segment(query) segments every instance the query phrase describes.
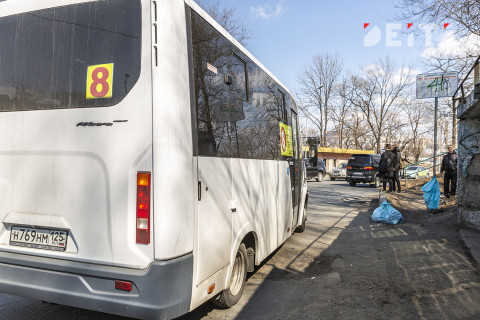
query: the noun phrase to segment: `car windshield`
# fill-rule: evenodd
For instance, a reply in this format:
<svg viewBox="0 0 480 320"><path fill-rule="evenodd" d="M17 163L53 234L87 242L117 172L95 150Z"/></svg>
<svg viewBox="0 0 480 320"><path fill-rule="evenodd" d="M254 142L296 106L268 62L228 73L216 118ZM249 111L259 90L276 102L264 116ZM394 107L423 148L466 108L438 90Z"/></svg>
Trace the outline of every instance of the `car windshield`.
<svg viewBox="0 0 480 320"><path fill-rule="evenodd" d="M367 166L371 165L371 161L369 156L363 155L355 155L351 157L348 162L348 165L363 166Z"/></svg>
<svg viewBox="0 0 480 320"><path fill-rule="evenodd" d="M406 170L408 171L415 171L419 168L417 167L411 167Z"/></svg>
<svg viewBox="0 0 480 320"><path fill-rule="evenodd" d="M346 168L346 164L344 163L341 164L336 168L341 169L345 169Z"/></svg>

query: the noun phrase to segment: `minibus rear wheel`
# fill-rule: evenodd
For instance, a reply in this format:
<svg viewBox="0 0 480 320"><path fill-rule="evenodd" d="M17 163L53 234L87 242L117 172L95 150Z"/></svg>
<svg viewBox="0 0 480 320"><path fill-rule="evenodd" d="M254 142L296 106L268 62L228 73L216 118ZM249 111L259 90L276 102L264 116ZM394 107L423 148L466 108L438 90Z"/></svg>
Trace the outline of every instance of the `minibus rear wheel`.
<svg viewBox="0 0 480 320"><path fill-rule="evenodd" d="M212 300L213 304L219 307L225 308L229 308L236 304L240 299L242 295L244 288L246 280L247 272L247 253L245 245L242 243L239 247L233 264L232 273L230 278L228 287L224 290L216 297Z"/></svg>

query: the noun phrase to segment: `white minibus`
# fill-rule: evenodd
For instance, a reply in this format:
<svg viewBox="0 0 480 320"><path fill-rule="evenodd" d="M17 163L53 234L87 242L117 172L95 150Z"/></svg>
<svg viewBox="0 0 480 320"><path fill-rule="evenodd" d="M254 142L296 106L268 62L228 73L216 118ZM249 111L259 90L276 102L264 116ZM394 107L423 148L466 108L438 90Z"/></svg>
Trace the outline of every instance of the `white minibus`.
<svg viewBox="0 0 480 320"><path fill-rule="evenodd" d="M304 231L308 193L303 173L297 109L291 94L270 72L192 0L41 0L5 0L0 3L0 292L70 306L144 319L172 319L188 312L209 300L222 307L231 307L241 298L247 275L296 231Z"/></svg>

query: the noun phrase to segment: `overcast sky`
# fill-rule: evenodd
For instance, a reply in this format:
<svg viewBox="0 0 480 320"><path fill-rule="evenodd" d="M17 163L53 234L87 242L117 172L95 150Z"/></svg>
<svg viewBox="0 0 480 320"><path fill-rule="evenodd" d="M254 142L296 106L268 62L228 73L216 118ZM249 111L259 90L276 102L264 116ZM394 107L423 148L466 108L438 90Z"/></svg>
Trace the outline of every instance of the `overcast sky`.
<svg viewBox="0 0 480 320"><path fill-rule="evenodd" d="M432 35L433 40L441 40L445 37L453 36L450 30L442 25L429 27L413 25L409 29L418 32L408 38L407 23L395 19L399 12L392 0L340 0L336 1L324 0L220 0L222 6L236 8L236 16L243 21L253 33L253 37L248 41L247 48L252 53L293 92L298 88L297 77L303 66L311 61L314 55L323 52L337 53L343 59L346 70L356 71L360 66L374 64L378 58L391 57L399 64L414 64L415 69L421 72L428 72L422 68L421 58L427 49L431 54L439 50L449 50L456 45L454 40L428 43L428 35ZM204 0L205 4L215 0ZM434 31L427 31L432 27L436 27ZM365 23L370 23L365 28Z"/></svg>

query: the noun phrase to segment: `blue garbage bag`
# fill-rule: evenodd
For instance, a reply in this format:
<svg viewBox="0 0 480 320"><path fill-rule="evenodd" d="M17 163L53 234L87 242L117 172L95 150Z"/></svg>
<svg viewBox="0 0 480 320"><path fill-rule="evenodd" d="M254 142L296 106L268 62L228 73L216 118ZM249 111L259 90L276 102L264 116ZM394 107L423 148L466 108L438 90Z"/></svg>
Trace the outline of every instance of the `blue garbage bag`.
<svg viewBox="0 0 480 320"><path fill-rule="evenodd" d="M437 209L439 207L440 199L440 187L438 181L436 177L433 177L430 181L423 186L421 190L424 192L424 200L426 205L429 210L433 209Z"/></svg>
<svg viewBox="0 0 480 320"><path fill-rule="evenodd" d="M376 208L373 213L371 217L372 221L377 222L379 222L391 224L400 224L404 222L404 219L401 213L391 206L391 204L384 200L380 206L380 207Z"/></svg>

